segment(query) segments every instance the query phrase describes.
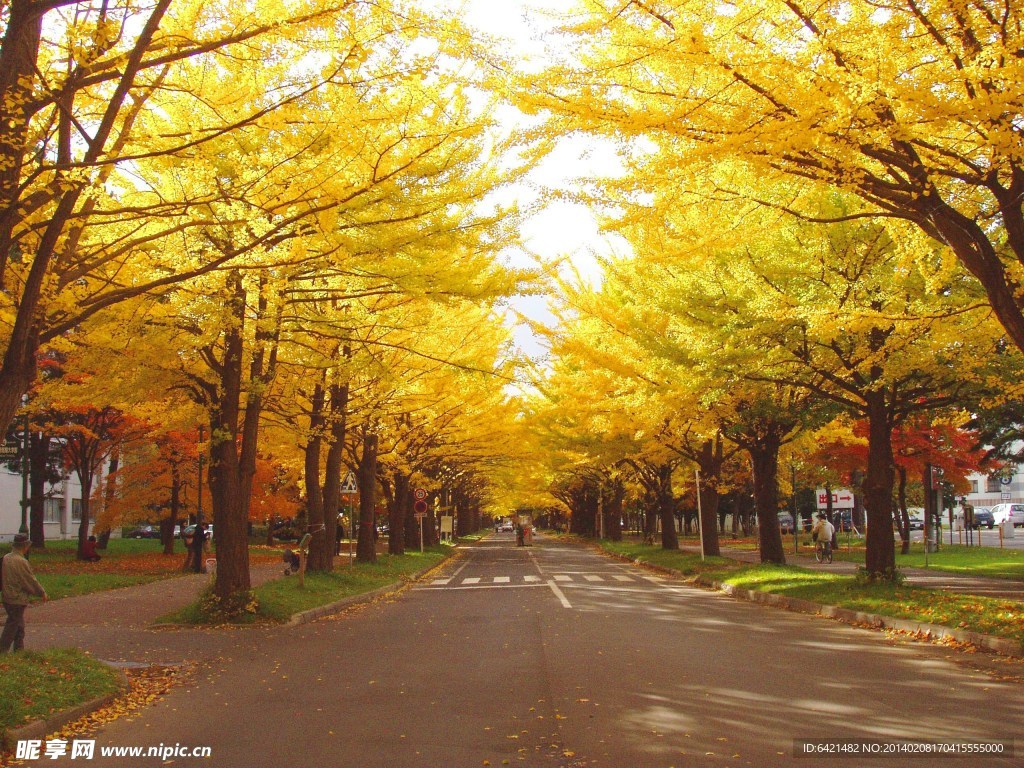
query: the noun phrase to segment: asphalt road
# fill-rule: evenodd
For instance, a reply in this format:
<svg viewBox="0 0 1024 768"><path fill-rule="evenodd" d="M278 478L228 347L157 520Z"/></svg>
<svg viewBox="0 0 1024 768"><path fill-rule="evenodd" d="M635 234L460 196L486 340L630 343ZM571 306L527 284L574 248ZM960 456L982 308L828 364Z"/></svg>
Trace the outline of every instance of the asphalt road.
<svg viewBox="0 0 1024 768"><path fill-rule="evenodd" d="M486 765L642 767L741 766L1019 766L1024 763L1024 694L1018 666L926 645L897 643L876 632L732 600L600 556L586 548L538 538L535 547L516 548L511 534L498 534L470 547L435 576L385 600L295 629L223 632L194 682L178 689L131 720L116 720L97 734L95 766L160 765L159 759L101 758L101 746L210 746L212 758L172 757L174 766L325 766L457 768ZM950 757L891 755L882 758L794 757L796 739L881 741L878 751L894 749L886 741L965 741L1018 739L1019 757Z"/></svg>

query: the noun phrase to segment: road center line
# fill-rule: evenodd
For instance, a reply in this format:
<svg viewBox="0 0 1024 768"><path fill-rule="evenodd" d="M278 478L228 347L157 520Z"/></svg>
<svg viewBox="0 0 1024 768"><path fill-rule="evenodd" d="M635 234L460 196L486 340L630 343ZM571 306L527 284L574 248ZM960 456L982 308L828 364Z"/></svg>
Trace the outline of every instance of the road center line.
<svg viewBox="0 0 1024 768"><path fill-rule="evenodd" d="M571 604L553 579L546 582L553 592L565 608L572 608Z"/></svg>

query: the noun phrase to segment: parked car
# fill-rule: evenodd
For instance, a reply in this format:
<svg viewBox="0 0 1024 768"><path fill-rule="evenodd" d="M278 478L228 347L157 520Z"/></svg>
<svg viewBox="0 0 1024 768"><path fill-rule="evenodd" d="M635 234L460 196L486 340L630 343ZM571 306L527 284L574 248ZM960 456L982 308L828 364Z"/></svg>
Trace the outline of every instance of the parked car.
<svg viewBox="0 0 1024 768"><path fill-rule="evenodd" d="M511 520L506 520L501 523L499 527L499 532L514 532L514 525Z"/></svg>
<svg viewBox="0 0 1024 768"><path fill-rule="evenodd" d="M778 513L778 519L780 528L783 535L789 534L793 533L794 520L792 515L787 513Z"/></svg>
<svg viewBox="0 0 1024 768"><path fill-rule="evenodd" d="M159 526L143 525L130 530L125 534L125 538L144 539L159 538L160 536Z"/></svg>
<svg viewBox="0 0 1024 768"><path fill-rule="evenodd" d="M1012 521L1013 527L1024 527L1024 504L1018 503L1001 503L991 509L994 523L1000 525L1007 521Z"/></svg>
<svg viewBox="0 0 1024 768"><path fill-rule="evenodd" d="M909 527L910 531L919 530L923 530L925 522L923 508L907 508ZM893 519L894 529L898 529L902 519L900 510L896 508L893 512Z"/></svg>
<svg viewBox="0 0 1024 768"><path fill-rule="evenodd" d="M985 507L974 507L974 528L979 529L984 526L989 529L993 529L995 525L994 515L990 509Z"/></svg>

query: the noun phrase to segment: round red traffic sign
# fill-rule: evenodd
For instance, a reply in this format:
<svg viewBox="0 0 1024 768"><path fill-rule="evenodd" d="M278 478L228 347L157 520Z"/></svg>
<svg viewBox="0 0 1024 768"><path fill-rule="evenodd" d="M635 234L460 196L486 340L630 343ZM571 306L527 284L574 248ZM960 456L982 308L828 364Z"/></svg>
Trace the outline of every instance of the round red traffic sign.
<svg viewBox="0 0 1024 768"><path fill-rule="evenodd" d="M417 488L414 492L414 496L416 500L424 500L427 495L427 491L421 488Z"/></svg>
<svg viewBox="0 0 1024 768"><path fill-rule="evenodd" d="M416 513L425 513L427 509L427 505L425 501L421 500L417 500L414 505L414 509Z"/></svg>

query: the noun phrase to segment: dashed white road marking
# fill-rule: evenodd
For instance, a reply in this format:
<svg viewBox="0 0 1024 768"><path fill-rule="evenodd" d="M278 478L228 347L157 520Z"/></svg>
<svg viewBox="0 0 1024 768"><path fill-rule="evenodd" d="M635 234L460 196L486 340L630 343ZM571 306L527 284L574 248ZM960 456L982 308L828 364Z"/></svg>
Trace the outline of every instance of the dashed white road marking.
<svg viewBox="0 0 1024 768"><path fill-rule="evenodd" d="M468 577L463 579L462 583L469 585L473 584L477 584L482 580L478 577Z"/></svg>
<svg viewBox="0 0 1024 768"><path fill-rule="evenodd" d="M511 581L510 577L506 576L498 576L493 578L493 582L496 584L507 584Z"/></svg>

